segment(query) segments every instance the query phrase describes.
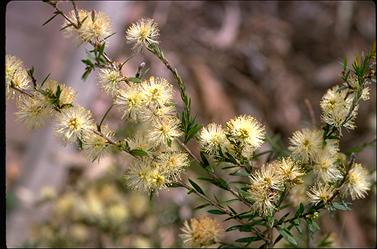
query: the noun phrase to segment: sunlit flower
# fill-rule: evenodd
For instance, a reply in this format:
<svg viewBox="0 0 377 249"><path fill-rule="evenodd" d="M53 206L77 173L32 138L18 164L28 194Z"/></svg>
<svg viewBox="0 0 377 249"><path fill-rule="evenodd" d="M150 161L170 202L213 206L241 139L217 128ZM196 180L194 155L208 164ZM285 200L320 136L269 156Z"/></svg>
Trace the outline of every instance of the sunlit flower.
<svg viewBox="0 0 377 249"><path fill-rule="evenodd" d="M173 88L171 84L165 79L157 77L158 78L156 78L152 76L146 81L145 81L141 84L141 88L140 90L145 94L146 104L150 106L162 106L166 104L168 104L172 102L173 94L172 96L173 90Z"/></svg>
<svg viewBox="0 0 377 249"><path fill-rule="evenodd" d="M309 162L307 161L312 160L317 155L320 150L322 146L322 132L319 130L302 129L304 130L294 132L292 137L289 139L290 143L289 150L291 150L293 155L304 162Z"/></svg>
<svg viewBox="0 0 377 249"><path fill-rule="evenodd" d="M11 85L19 89L24 90L28 89L30 86L30 80L26 70L24 69L22 61L17 58L17 57L10 55L6 55L5 70L6 86L6 90L7 96L11 98L20 92L18 92L10 87L12 86Z"/></svg>
<svg viewBox="0 0 377 249"><path fill-rule="evenodd" d="M216 123L211 123L204 127L203 127L200 133L200 140L201 150L202 150L207 153L213 155L217 155L219 151L220 150L224 151L226 148L230 146L229 142L226 137L225 133L221 125L215 124Z"/></svg>
<svg viewBox="0 0 377 249"><path fill-rule="evenodd" d="M139 49L143 46L149 46L149 44L158 44L159 29L157 23L152 19L142 19L135 23L134 23L127 29L126 34L126 38L129 43L133 43L134 44L134 48L138 48Z"/></svg>
<svg viewBox="0 0 377 249"><path fill-rule="evenodd" d="M143 114L140 116L140 120L146 122L158 121L159 120L163 118L169 117L173 117L177 115L175 106L171 105L163 105L165 106L155 107L147 107L143 110Z"/></svg>
<svg viewBox="0 0 377 249"><path fill-rule="evenodd" d="M69 232L70 236L71 236L76 240L80 241L84 241L88 239L90 234L87 227L85 225L79 224L75 224L73 225L72 225Z"/></svg>
<svg viewBox="0 0 377 249"><path fill-rule="evenodd" d="M187 167L189 166L190 162L187 153L181 153L183 152L179 153L165 153L158 156L158 167L160 167L161 171L166 173L164 174L178 177L181 172Z"/></svg>
<svg viewBox="0 0 377 249"><path fill-rule="evenodd" d="M371 185L370 181L370 177L367 170L360 164L358 163L354 163L351 169L348 173L346 180L341 190L342 190L343 195L349 194L351 196L352 200L364 198Z"/></svg>
<svg viewBox="0 0 377 249"><path fill-rule="evenodd" d="M82 217L83 217L88 220L93 222L99 220L105 214L106 210L106 208L103 202L99 199L97 193L93 190L95 189L90 189L90 190L86 192L84 198L78 200L79 202L77 206L77 208Z"/></svg>
<svg viewBox="0 0 377 249"><path fill-rule="evenodd" d="M94 11L94 10L90 12L85 10L78 10L78 13L81 25L78 29L72 26L64 29L69 34L76 33L83 41L90 42L102 41L112 33L111 21L109 17L105 13L98 11ZM77 24L77 19L74 10L72 10L69 15L70 20ZM63 28L70 24L67 19L63 25Z"/></svg>
<svg viewBox="0 0 377 249"><path fill-rule="evenodd" d="M118 93L119 87L121 83L123 78L121 73L119 70L109 69L101 69L98 75L99 81L100 86L104 89L104 91L112 96L114 96Z"/></svg>
<svg viewBox="0 0 377 249"><path fill-rule="evenodd" d="M93 161L97 159L99 160L101 156L109 150L110 146L107 139L93 132L85 132L82 138L82 147L85 152L88 156ZM102 134L103 134L108 138L112 139L114 134L107 126L103 126L101 129Z"/></svg>
<svg viewBox="0 0 377 249"><path fill-rule="evenodd" d="M159 190L166 188L170 181L162 171L160 167L157 167L156 163L149 158L144 157L141 159L135 159L131 165L125 176L126 181L129 186L134 189L140 191L149 192Z"/></svg>
<svg viewBox="0 0 377 249"><path fill-rule="evenodd" d="M127 117L126 116L134 120L137 120L143 113L146 107L145 102L145 93L141 91L139 87L136 85L131 85L133 86L128 86L123 89L120 89L119 93L115 101L115 102L119 107L119 108L123 113L123 114L122 118Z"/></svg>
<svg viewBox="0 0 377 249"><path fill-rule="evenodd" d="M314 185L307 194L307 195L311 202L316 203L316 204L322 201L322 202L327 203L332 196L334 190L330 185L323 183L319 183L315 185Z"/></svg>
<svg viewBox="0 0 377 249"><path fill-rule="evenodd" d="M183 240L185 246L194 248L201 247L208 247L212 246L218 242L220 237L221 230L220 225L216 220L205 216L197 218L193 218L189 221L185 221L183 228L181 230L183 233L180 235Z"/></svg>
<svg viewBox="0 0 377 249"><path fill-rule="evenodd" d="M356 116L357 112L357 106L351 114L349 119L348 115L351 108L353 98L351 96L347 96L347 90L340 90L336 87L328 90L322 98L320 105L322 110L322 118L325 123L332 125L339 128L343 126L349 129L354 129L354 120Z"/></svg>
<svg viewBox="0 0 377 249"><path fill-rule="evenodd" d="M59 105L61 106L68 105L72 104L76 95L76 94L75 90L71 87L67 86L64 84L57 82L58 81L48 79L43 85L42 89L47 93L46 98L46 102L50 104L51 108L55 106L54 97L53 99L54 95L56 97L58 92L60 92L59 95Z"/></svg>
<svg viewBox="0 0 377 249"><path fill-rule="evenodd" d="M63 137L65 141L69 141L74 142L77 137L81 139L84 133L93 130L95 127L94 123L92 119L90 111L89 111L82 107L73 107L68 109L67 109L58 114L58 118L56 131L59 135Z"/></svg>
<svg viewBox="0 0 377 249"><path fill-rule="evenodd" d="M183 134L182 133L180 129L180 122L178 118L166 118L159 121L152 122L151 127L151 129L147 136L150 142L156 146L161 145L170 145L174 139L179 137Z"/></svg>
<svg viewBox="0 0 377 249"><path fill-rule="evenodd" d="M125 206L120 204L121 203L117 203L115 204L109 206L106 214L110 221L113 225L119 225L123 224L128 217L129 214L128 211Z"/></svg>
<svg viewBox="0 0 377 249"><path fill-rule="evenodd" d="M34 97L22 96L18 99L17 104L19 110L16 114L19 120L25 123L26 126L30 128L38 128L42 126L50 115L52 114L52 110L47 106L45 104L43 96L35 94Z"/></svg>
<svg viewBox="0 0 377 249"><path fill-rule="evenodd" d="M321 152L323 153L319 153L314 161L313 168L314 174L325 182L328 182L342 178L342 175L340 171L337 167L336 161L336 157L326 152Z"/></svg>
<svg viewBox="0 0 377 249"><path fill-rule="evenodd" d="M232 143L237 144L241 144L241 146L250 146L254 149L260 147L264 140L265 134L265 130L262 124L257 121L254 117L246 115L242 115L230 120L226 124L226 134L228 138Z"/></svg>
<svg viewBox="0 0 377 249"><path fill-rule="evenodd" d="M76 25L78 25L79 21L80 23L87 20L89 17L90 19L90 12L82 9L78 9L77 12L79 20L77 20L77 18L76 14L74 10L71 10L69 14L67 15L70 20L71 21ZM65 20L62 26L63 31L65 36L68 37L75 36L79 37L79 34L76 28L67 20Z"/></svg>
<svg viewBox="0 0 377 249"><path fill-rule="evenodd" d="M132 137L126 139L127 142L129 146L130 150L140 149L147 152L148 150L149 152L152 148L152 146L147 138L145 134L138 132Z"/></svg>
<svg viewBox="0 0 377 249"><path fill-rule="evenodd" d="M361 95L361 96L360 98L365 101L370 99L370 88L368 87L364 87L366 88L363 88Z"/></svg>
<svg viewBox="0 0 377 249"><path fill-rule="evenodd" d="M284 183L282 178L280 174L278 174L277 167L276 163L270 163L272 164L265 165L250 176L250 184L248 192L249 192L250 198L254 201L253 206L253 210L264 216L269 215L274 208L274 203L276 202L279 195L279 192L282 188Z"/></svg>
<svg viewBox="0 0 377 249"><path fill-rule="evenodd" d="M278 174L282 177L285 182L293 184L293 185L300 184L304 181L301 179L304 174L297 163L290 158L289 157L287 158L282 158L280 161L276 162Z"/></svg>

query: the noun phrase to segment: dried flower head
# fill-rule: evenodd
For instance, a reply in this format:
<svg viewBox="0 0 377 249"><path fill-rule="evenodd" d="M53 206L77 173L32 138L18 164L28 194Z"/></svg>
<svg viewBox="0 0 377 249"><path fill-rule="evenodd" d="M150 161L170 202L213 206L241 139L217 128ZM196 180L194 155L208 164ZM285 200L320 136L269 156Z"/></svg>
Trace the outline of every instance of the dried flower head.
<svg viewBox="0 0 377 249"><path fill-rule="evenodd" d="M226 123L226 127L225 132L227 137L229 141L237 147L250 147L254 150L261 146L264 140L265 134L265 130L263 125L257 121L254 117L247 115L242 115L230 120Z"/></svg>
<svg viewBox="0 0 377 249"><path fill-rule="evenodd" d="M322 118L325 123L332 125L338 128L343 127L350 129L354 129L354 120L356 116L357 112L357 107L351 114L349 119L348 116L353 100L352 96L347 94L347 90L341 90L337 87L333 87L335 88L329 89L323 97L320 104L322 111Z"/></svg>
<svg viewBox="0 0 377 249"><path fill-rule="evenodd" d="M218 155L220 150L224 152L226 148L230 147L229 141L227 139L224 131L221 125L215 124L216 123L211 123L204 127L203 127L200 133L200 142L201 150L208 154L213 155Z"/></svg>
<svg viewBox="0 0 377 249"><path fill-rule="evenodd" d="M44 96L36 93L33 97L26 96L22 96L18 99L17 104L19 110L16 114L19 120L21 120L27 127L32 128L37 128L41 127L52 113L52 111L49 107L45 105Z"/></svg>
<svg viewBox="0 0 377 249"><path fill-rule="evenodd" d="M95 129L94 120L93 122L92 117L90 111L82 107L77 106L64 110L58 114L58 119L57 124L56 131L65 141L69 141L74 142L78 138L82 139L85 132L91 132L91 130Z"/></svg>
<svg viewBox="0 0 377 249"><path fill-rule="evenodd" d="M181 230L183 233L180 235L184 242L185 246L194 248L197 247L207 247L212 246L218 242L220 235L221 230L220 225L216 220L209 217L204 216L197 218L192 218L189 222L185 220L184 226Z"/></svg>
<svg viewBox="0 0 377 249"><path fill-rule="evenodd" d="M352 200L364 198L371 185L370 181L370 177L367 170L360 164L358 163L354 163L351 169L348 173L346 180L342 187L341 191L343 195L349 194L350 195Z"/></svg>
<svg viewBox="0 0 377 249"><path fill-rule="evenodd" d="M140 49L144 46L148 46L151 44L158 44L159 29L157 23L152 19L142 19L135 23L134 23L127 29L126 34L126 38L129 43L133 43L134 44L133 48L136 49Z"/></svg>
<svg viewBox="0 0 377 249"><path fill-rule="evenodd" d="M10 55L6 55L5 71L6 81L6 90L7 96L11 98L15 96L18 92L10 87L13 86L19 89L24 90L28 89L30 86L30 80L26 70L24 69L22 61L17 58L17 57Z"/></svg>
<svg viewBox="0 0 377 249"><path fill-rule="evenodd" d="M304 130L294 132L292 137L289 139L290 143L289 150L291 150L294 157L296 157L306 163L313 159L317 155L320 150L322 146L322 132L319 130L302 129Z"/></svg>
<svg viewBox="0 0 377 249"><path fill-rule="evenodd" d="M98 76L100 85L106 93L110 94L111 96L115 96L118 92L123 78L121 73L119 70L109 69L101 69Z"/></svg>
<svg viewBox="0 0 377 249"><path fill-rule="evenodd" d="M311 202L316 203L316 204L322 201L322 202L327 203L332 196L334 189L329 185L325 183L317 183L317 184L313 186L307 194L307 195Z"/></svg>

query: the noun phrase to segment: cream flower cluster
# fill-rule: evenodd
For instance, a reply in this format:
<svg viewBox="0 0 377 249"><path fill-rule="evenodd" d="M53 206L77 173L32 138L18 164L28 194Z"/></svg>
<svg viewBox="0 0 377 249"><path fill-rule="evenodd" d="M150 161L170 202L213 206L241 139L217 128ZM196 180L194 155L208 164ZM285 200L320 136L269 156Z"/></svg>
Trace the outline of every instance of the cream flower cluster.
<svg viewBox="0 0 377 249"><path fill-rule="evenodd" d="M302 178L304 173L300 166L290 158L288 157L264 165L251 174L250 178L249 195L250 198L253 202L253 210L264 216L271 214L276 207L279 198L285 188L291 188L302 183Z"/></svg>
<svg viewBox="0 0 377 249"><path fill-rule="evenodd" d="M307 172L312 171L314 176L313 184L309 189L307 196L311 202L317 203L322 202L327 203L339 189L334 188L339 181L344 183L339 187L343 197L350 196L352 200L365 197L366 193L370 188L370 181L367 170L359 164L355 163L347 167L345 155L339 152L339 141L336 136L341 136L341 128L355 129L355 119L357 114L359 99L364 100L369 99L369 90L367 81L362 84L360 79L352 73L348 78L347 82L329 89L323 97L320 104L322 111L322 118L334 136L329 136L328 130L306 129L294 132L290 140L290 144L289 149L292 153L292 157L298 162L303 164Z"/></svg>
<svg viewBox="0 0 377 249"><path fill-rule="evenodd" d="M354 120L357 114L357 107L351 112L351 116L348 117L353 100L353 95L348 95L348 91L346 89L342 90L337 86L335 88L329 89L322 99L320 105L323 113L322 118L326 124L332 125L338 128L345 127L349 129L355 129Z"/></svg>
<svg viewBox="0 0 377 249"><path fill-rule="evenodd" d="M5 79L7 97L12 98L17 95L16 94L16 90L12 89L10 86L12 85L22 90L26 90L30 89L31 85L31 80L30 80L26 70L25 69L21 60L20 61L17 57L10 55L6 55L5 70L5 75L6 81Z"/></svg>
<svg viewBox="0 0 377 249"><path fill-rule="evenodd" d="M27 91L30 95L26 95L16 90L10 93L14 96L17 96L17 106L19 110L16 113L18 119L25 123L25 125L31 128L35 128L42 127L48 119L52 119L56 121L55 130L58 136L62 138L64 142L75 142L78 140L82 142L82 146L85 152L91 159L95 160L108 150L109 144L107 140L95 132L96 126L90 111L82 107L73 104L76 94L72 88L54 80L48 79L42 84L31 88L28 84L30 83L15 84L12 75L26 70L22 68L22 62L13 56L7 56L7 85L9 79L9 84L18 89ZM111 139L113 134L106 126L102 128L106 137Z"/></svg>
<svg viewBox="0 0 377 249"><path fill-rule="evenodd" d="M220 125L212 123L202 129L200 133L200 140L201 150L217 159L221 159L222 156L228 153L241 160L247 160L251 159L255 150L263 144L265 135L265 131L264 126L253 117L248 115L243 115L232 119L226 123L225 128Z"/></svg>
<svg viewBox="0 0 377 249"><path fill-rule="evenodd" d="M98 11L89 11L81 9L77 11L78 16L73 9L69 14L68 17L70 21L66 20L63 24L64 32L68 37L73 36L77 37L81 40L85 42L100 42L112 34L112 30L110 18L102 12ZM80 25L77 27L75 27L71 24Z"/></svg>
<svg viewBox="0 0 377 249"><path fill-rule="evenodd" d="M134 23L127 29L126 34L126 38L129 43L133 43L134 44L133 48L139 50L144 46L148 47L149 45L154 44L158 44L159 30L157 23L152 19L141 19L141 20L135 23Z"/></svg>
<svg viewBox="0 0 377 249"><path fill-rule="evenodd" d="M119 90L115 103L123 114L123 118L127 118L138 123L142 131L127 139L126 142L131 150L142 150L149 154L141 159L136 158L125 176L126 180L131 187L140 190L149 192L161 189L167 186L173 181L178 179L180 174L189 164L188 154L182 152L175 141L182 135L179 121L173 100L173 87L168 81L162 78L152 77L140 83L131 84Z"/></svg>
<svg viewBox="0 0 377 249"><path fill-rule="evenodd" d="M197 218L192 218L189 222L185 220L184 227L181 229L183 233L180 235L182 238L185 246L193 248L201 248L212 247L218 242L221 235L221 230L220 225L215 219L205 216Z"/></svg>

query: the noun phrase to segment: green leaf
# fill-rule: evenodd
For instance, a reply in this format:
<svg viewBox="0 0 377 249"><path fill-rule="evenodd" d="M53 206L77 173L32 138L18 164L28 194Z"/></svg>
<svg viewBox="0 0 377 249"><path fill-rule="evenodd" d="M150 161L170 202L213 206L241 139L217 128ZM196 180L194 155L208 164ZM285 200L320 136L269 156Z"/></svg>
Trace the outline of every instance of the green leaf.
<svg viewBox="0 0 377 249"><path fill-rule="evenodd" d="M94 67L95 66L91 60L89 59L85 59L81 60L83 63L91 67Z"/></svg>
<svg viewBox="0 0 377 249"><path fill-rule="evenodd" d="M143 81L139 78L135 77L130 77L126 79L129 81L135 83L140 83Z"/></svg>
<svg viewBox="0 0 377 249"><path fill-rule="evenodd" d="M204 195L205 195L204 192L200 187L200 186L190 179L188 179L188 180L195 190L200 193Z"/></svg>
<svg viewBox="0 0 377 249"><path fill-rule="evenodd" d="M298 245L296 241L293 237L291 233L286 229L282 227L278 228L279 232L284 238L285 239L291 244L295 246L297 246Z"/></svg>
<svg viewBox="0 0 377 249"><path fill-rule="evenodd" d="M332 247L333 242L332 241L330 237L331 233L329 233L323 237L318 244L318 247L321 248L327 248Z"/></svg>
<svg viewBox="0 0 377 249"><path fill-rule="evenodd" d="M227 213L221 210L215 209L213 209L211 210L206 211L211 214L218 215L222 215Z"/></svg>
<svg viewBox="0 0 377 249"><path fill-rule="evenodd" d="M171 188L183 187L182 186L180 183L172 182L174 183L170 183L168 186Z"/></svg>
<svg viewBox="0 0 377 249"><path fill-rule="evenodd" d="M333 202L331 205L333 208L339 210L344 211L348 211L352 210L348 205L347 203L343 202Z"/></svg>
<svg viewBox="0 0 377 249"><path fill-rule="evenodd" d="M147 156L148 154L147 152L142 149L134 149L128 152L130 153L130 154L134 156L141 156L139 157Z"/></svg>
<svg viewBox="0 0 377 249"><path fill-rule="evenodd" d="M260 238L256 237L246 237L242 238L235 240L236 242L249 243L253 242L254 241L260 240Z"/></svg>
<svg viewBox="0 0 377 249"><path fill-rule="evenodd" d="M290 213L291 212L288 212L280 218L278 222L278 224L282 224L285 220L286 218Z"/></svg>
<svg viewBox="0 0 377 249"><path fill-rule="evenodd" d="M81 78L84 80L86 80L90 73L91 73L92 69L91 68L87 68Z"/></svg>
<svg viewBox="0 0 377 249"><path fill-rule="evenodd" d="M44 79L41 84L41 86L42 88L45 82L46 82L49 77L51 73L49 73Z"/></svg>
<svg viewBox="0 0 377 249"><path fill-rule="evenodd" d="M193 208L196 210L201 209L210 205L209 203L205 203L205 204L200 205L196 207Z"/></svg>
<svg viewBox="0 0 377 249"><path fill-rule="evenodd" d="M237 169L237 170L231 173L230 174L230 175L239 176L247 177L251 175L243 169L241 168L242 169Z"/></svg>
<svg viewBox="0 0 377 249"><path fill-rule="evenodd" d="M200 151L200 155L202 162L202 163L204 166L208 166L209 164L209 163L203 151Z"/></svg>
<svg viewBox="0 0 377 249"><path fill-rule="evenodd" d="M247 200L250 194L246 191L245 191L241 188L236 189L238 190L239 195L243 198Z"/></svg>
<svg viewBox="0 0 377 249"><path fill-rule="evenodd" d="M60 85L58 85L56 91L55 95L57 103L58 102L60 101L58 101L60 97L62 91Z"/></svg>
<svg viewBox="0 0 377 249"><path fill-rule="evenodd" d="M316 231L320 230L320 228L316 222L310 219L307 219L306 221L308 225L309 230L311 233L315 233Z"/></svg>
<svg viewBox="0 0 377 249"><path fill-rule="evenodd" d="M228 190L229 189L229 185L228 184L225 180L221 178L217 179L212 178L200 177L197 179L209 182L225 190Z"/></svg>
<svg viewBox="0 0 377 249"><path fill-rule="evenodd" d="M303 203L300 203L300 204L297 210L296 209L295 217L298 217L302 215L304 211L305 207L304 207Z"/></svg>

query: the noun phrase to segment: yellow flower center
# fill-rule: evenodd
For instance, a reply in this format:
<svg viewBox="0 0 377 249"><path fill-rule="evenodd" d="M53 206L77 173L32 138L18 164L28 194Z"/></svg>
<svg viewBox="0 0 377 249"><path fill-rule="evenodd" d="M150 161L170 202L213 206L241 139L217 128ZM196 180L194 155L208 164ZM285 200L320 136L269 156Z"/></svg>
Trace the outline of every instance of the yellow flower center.
<svg viewBox="0 0 377 249"><path fill-rule="evenodd" d="M68 123L68 127L73 130L77 130L79 125L78 120L75 118L71 118L73 119L70 119Z"/></svg>

